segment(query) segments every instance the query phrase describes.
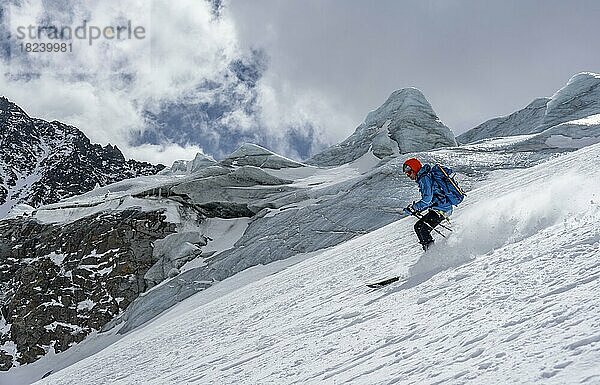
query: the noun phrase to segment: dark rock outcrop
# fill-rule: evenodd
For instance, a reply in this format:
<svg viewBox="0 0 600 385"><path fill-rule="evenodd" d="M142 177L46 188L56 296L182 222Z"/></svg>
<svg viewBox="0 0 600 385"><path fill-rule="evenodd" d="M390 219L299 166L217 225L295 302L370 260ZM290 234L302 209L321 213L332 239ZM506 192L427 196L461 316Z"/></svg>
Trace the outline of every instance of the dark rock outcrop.
<svg viewBox="0 0 600 385"><path fill-rule="evenodd" d="M0 287L1 323L5 325L0 331L0 346L9 341L16 345L16 353L14 357L0 350L0 370L7 370L14 365L14 361L24 364L33 362L53 348L55 352L60 352L81 341L91 332L99 329L123 310L149 286L144 277L150 268L155 265L159 256L153 255L154 242L176 231L175 225L165 221L165 215L160 211L145 212L135 209L121 211L105 212L66 224L43 224L29 217L0 221Z"/></svg>

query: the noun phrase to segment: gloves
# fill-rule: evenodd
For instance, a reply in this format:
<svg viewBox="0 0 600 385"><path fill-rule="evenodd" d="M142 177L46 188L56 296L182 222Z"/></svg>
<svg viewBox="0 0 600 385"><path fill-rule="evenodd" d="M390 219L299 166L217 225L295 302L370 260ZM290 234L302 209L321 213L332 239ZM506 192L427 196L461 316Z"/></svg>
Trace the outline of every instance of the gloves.
<svg viewBox="0 0 600 385"><path fill-rule="evenodd" d="M408 215L412 215L414 212L412 205L413 204L409 204L406 208L403 209L403 212Z"/></svg>

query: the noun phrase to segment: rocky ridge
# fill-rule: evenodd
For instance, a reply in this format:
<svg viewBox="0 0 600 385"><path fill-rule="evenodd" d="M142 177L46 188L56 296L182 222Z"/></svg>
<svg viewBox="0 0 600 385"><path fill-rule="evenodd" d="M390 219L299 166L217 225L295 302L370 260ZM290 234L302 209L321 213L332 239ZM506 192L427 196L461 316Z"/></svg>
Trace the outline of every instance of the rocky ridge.
<svg viewBox="0 0 600 385"><path fill-rule="evenodd" d="M29 117L20 107L1 96L0 101L0 218L4 217L16 204L25 204L35 207L45 204L57 202L62 199L92 190L97 185L102 186L125 179L154 174L163 169L163 165L154 165L133 160L126 160L118 148L109 144L103 147L97 144L92 144L84 134L76 128L56 121L51 122Z"/></svg>

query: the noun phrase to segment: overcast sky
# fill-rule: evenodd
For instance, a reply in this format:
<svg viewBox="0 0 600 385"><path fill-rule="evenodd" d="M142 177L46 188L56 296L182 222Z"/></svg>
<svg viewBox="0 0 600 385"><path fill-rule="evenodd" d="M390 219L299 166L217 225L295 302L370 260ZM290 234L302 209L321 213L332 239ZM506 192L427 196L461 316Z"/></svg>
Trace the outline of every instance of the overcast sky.
<svg viewBox="0 0 600 385"><path fill-rule="evenodd" d="M270 69L276 76L292 83L293 87L318 89L326 95L328 102L357 125L362 121L368 111L377 108L396 89L409 86L417 87L424 93L443 122L458 134L492 117L508 114L526 105L536 97L550 96L567 82L573 74L583 71L600 72L600 1L520 0L487 1L483 0L427 0L405 1L313 0L291 1L265 0L232 0L230 11L242 43L248 46L265 47L271 58ZM342 127L341 131L348 135L353 127Z"/></svg>
<svg viewBox="0 0 600 385"><path fill-rule="evenodd" d="M495 1L473 0L408 1L390 0L249 0L209 1L189 0L112 0L12 1L2 4L3 33L15 33L17 26L41 23L78 26L84 21L100 26L117 25L127 20L146 28L147 39L136 41L99 40L91 46L84 42L74 42L74 50L68 54L19 55L15 44L12 55L3 54L0 63L0 93L14 101L34 117L74 124L95 142L117 144L128 157L168 164L176 159L190 159L202 149L198 143L135 143L132 137L146 126L145 112L167 104L193 99L197 103L222 103L224 98L233 97L237 107L220 118L249 138L258 130L287 155L297 154L290 136L313 141L312 149L339 142L352 133L370 111L381 105L394 90L410 86L420 88L442 121L457 135L491 118L512 113L538 97L551 96L575 74L584 71L600 72L600 0L503 0ZM267 62L256 84L240 82L230 68L230 64L256 50L261 51ZM35 76L13 76L24 69L35 72ZM214 5L222 4L217 18ZM214 89L205 85L220 84Z"/></svg>

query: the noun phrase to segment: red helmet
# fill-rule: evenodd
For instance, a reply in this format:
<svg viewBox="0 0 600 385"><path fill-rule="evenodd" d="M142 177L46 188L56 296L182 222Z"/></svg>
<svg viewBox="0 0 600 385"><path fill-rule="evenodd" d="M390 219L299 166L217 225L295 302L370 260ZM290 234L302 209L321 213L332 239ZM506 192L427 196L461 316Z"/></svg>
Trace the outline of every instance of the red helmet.
<svg viewBox="0 0 600 385"><path fill-rule="evenodd" d="M418 159L414 158L409 158L411 159L406 160L403 165L403 170L406 174L409 170L415 171L413 172L418 173L422 166L421 162Z"/></svg>

